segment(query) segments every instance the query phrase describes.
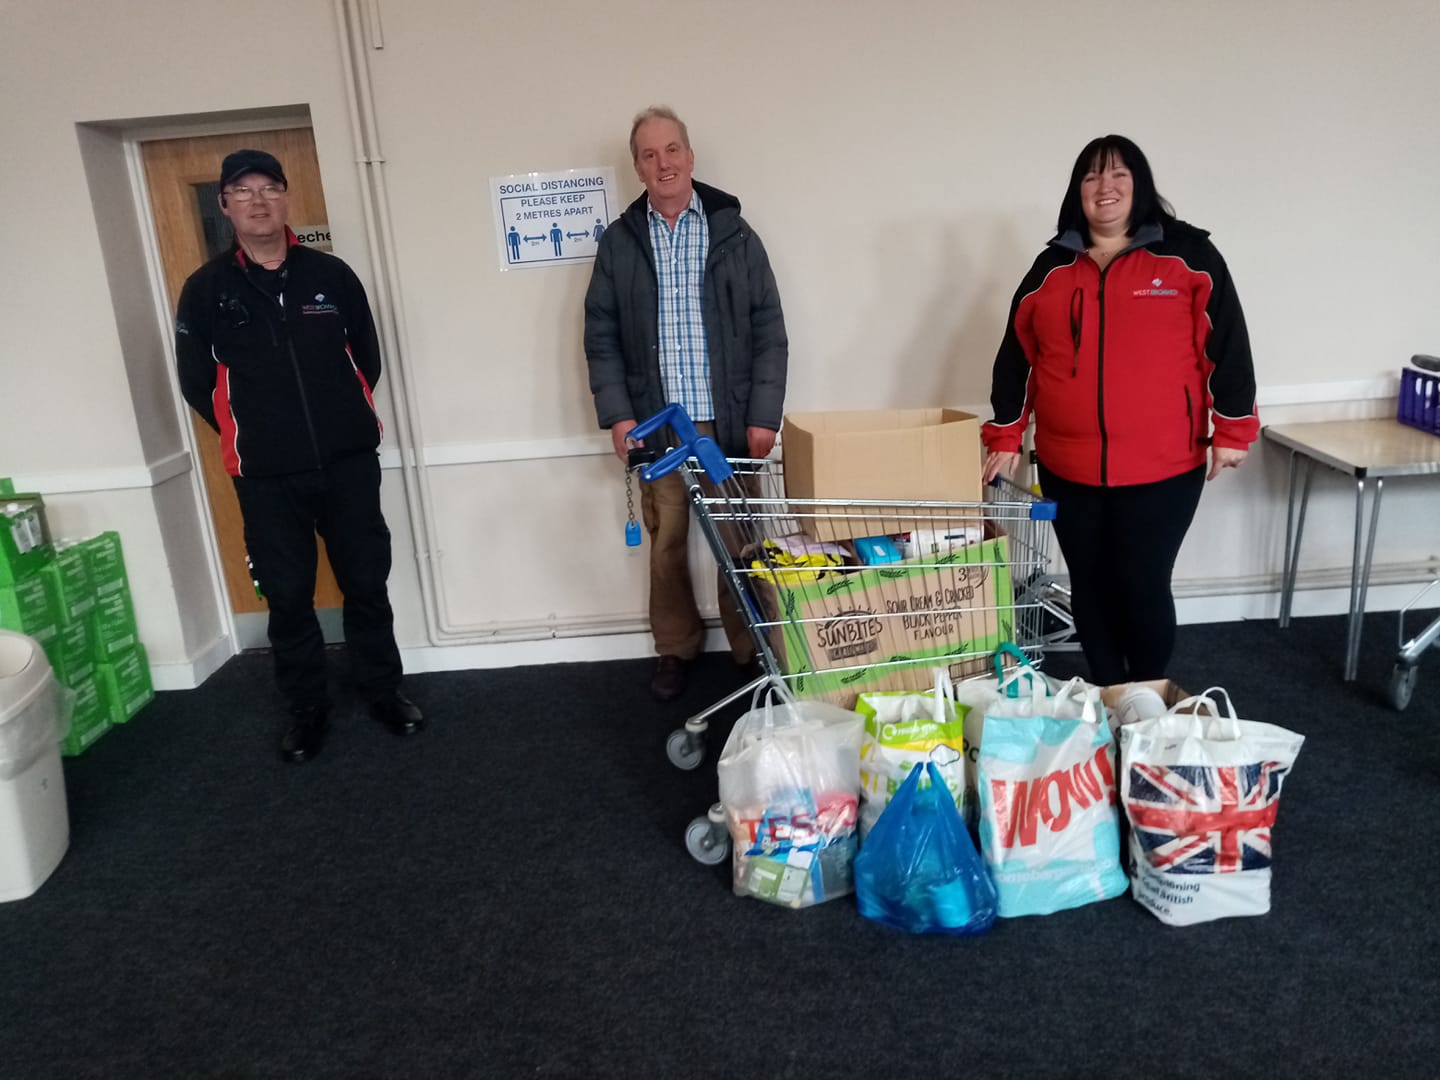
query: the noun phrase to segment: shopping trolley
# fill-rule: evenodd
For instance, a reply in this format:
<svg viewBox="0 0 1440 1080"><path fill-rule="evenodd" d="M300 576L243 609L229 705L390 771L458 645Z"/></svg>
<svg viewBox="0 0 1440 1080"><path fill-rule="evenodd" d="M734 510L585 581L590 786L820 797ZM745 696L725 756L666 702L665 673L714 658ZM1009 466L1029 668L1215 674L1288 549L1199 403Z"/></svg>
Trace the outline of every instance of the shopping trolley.
<svg viewBox="0 0 1440 1080"><path fill-rule="evenodd" d="M1054 635L1054 581L1048 576L1055 504L1005 480L990 488L983 502L794 499L785 497L781 460L728 461L712 439L698 434L682 407L673 404L629 432L638 441L670 427L674 445L640 472L647 483L679 470L702 533L721 570L731 601L745 617L761 675L691 718L666 741L668 759L688 771L702 763L710 717L772 681L795 697L827 700L851 709L860 691L929 688L937 665L958 680L986 673L1001 642L1014 642L1037 668L1042 664L1047 634ZM724 860L730 845L719 804L686 828L686 847L697 860L711 865Z"/></svg>
<svg viewBox="0 0 1440 1080"><path fill-rule="evenodd" d="M1393 708L1403 711L1409 704L1418 679L1418 665L1420 656L1431 646L1440 647L1440 615L1433 619L1423 630L1407 641L1405 637L1405 627L1407 614L1418 605L1427 595L1440 586L1440 579L1435 579L1423 588L1410 602L1399 610L1399 647L1388 685L1388 697Z"/></svg>

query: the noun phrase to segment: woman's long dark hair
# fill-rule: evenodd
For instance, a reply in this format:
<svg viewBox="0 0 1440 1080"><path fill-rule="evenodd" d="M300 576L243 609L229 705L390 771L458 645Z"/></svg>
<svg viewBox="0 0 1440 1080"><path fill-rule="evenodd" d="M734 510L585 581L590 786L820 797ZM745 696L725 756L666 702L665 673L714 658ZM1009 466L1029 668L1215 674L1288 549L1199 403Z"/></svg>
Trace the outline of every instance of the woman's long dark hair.
<svg viewBox="0 0 1440 1080"><path fill-rule="evenodd" d="M1173 208L1157 191L1150 166L1143 153L1133 141L1120 135L1109 134L1090 141L1077 157L1057 221L1057 233L1078 230L1088 247L1091 242L1089 225L1083 211L1080 193L1081 182L1088 173L1108 166L1112 160L1118 159L1131 173L1133 182L1132 208L1127 227L1127 236L1133 236L1139 227L1149 224L1165 224L1176 220Z"/></svg>

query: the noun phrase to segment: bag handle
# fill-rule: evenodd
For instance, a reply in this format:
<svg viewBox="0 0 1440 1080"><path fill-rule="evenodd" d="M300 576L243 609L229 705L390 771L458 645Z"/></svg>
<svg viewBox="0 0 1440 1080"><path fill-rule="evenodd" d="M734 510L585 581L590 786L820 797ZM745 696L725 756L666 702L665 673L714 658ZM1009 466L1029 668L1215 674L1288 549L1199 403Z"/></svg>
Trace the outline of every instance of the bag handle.
<svg viewBox="0 0 1440 1080"><path fill-rule="evenodd" d="M1099 724L1105 719L1100 703L1098 689L1091 686L1080 676L1074 676L1053 693L1054 702L1069 701L1079 698L1081 702L1081 721L1092 724Z"/></svg>
<svg viewBox="0 0 1440 1080"><path fill-rule="evenodd" d="M1003 642L994 654L993 661L996 674L997 686L1004 696L1016 699L1020 698L1020 679L1027 679L1033 696L1037 700L1048 694L1048 687L1043 676L1033 665L1028 657L1013 642ZM1004 661L1007 656L1016 662L1016 668L1007 675L1005 670Z"/></svg>
<svg viewBox="0 0 1440 1080"><path fill-rule="evenodd" d="M1240 737L1239 719L1227 690L1219 686L1212 686L1199 694L1180 701L1167 712L1165 716L1193 716L1200 720L1206 711L1216 721L1221 737L1232 740ZM1212 694L1218 694L1224 698L1225 710L1222 714Z"/></svg>
<svg viewBox="0 0 1440 1080"><path fill-rule="evenodd" d="M946 669L938 666L933 669L935 678L932 694L932 719L937 726L942 726L952 720L956 713L956 701L954 685Z"/></svg>
<svg viewBox="0 0 1440 1080"><path fill-rule="evenodd" d="M760 710L762 697L764 701L763 729L768 730L775 728L773 712L774 699L778 697L781 704L793 706L797 701L780 676L771 675L768 679L760 683L752 696L750 709L752 713Z"/></svg>

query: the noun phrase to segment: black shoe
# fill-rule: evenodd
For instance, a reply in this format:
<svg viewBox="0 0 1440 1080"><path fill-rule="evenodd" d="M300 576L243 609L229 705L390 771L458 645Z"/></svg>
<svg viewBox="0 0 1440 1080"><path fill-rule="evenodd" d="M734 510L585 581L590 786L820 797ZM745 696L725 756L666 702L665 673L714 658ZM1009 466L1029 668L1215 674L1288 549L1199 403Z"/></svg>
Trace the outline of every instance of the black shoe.
<svg viewBox="0 0 1440 1080"><path fill-rule="evenodd" d="M369 704L371 716L383 724L396 736L411 736L422 730L424 726L424 718L420 708L400 692L396 692Z"/></svg>
<svg viewBox="0 0 1440 1080"><path fill-rule="evenodd" d="M280 754L283 760L290 763L303 763L316 756L322 748L328 728L328 706L311 706L292 709L289 722L280 742Z"/></svg>
<svg viewBox="0 0 1440 1080"><path fill-rule="evenodd" d="M686 661L675 655L661 655L650 684L651 691L656 700L663 702L674 700L683 692L685 684L685 671Z"/></svg>

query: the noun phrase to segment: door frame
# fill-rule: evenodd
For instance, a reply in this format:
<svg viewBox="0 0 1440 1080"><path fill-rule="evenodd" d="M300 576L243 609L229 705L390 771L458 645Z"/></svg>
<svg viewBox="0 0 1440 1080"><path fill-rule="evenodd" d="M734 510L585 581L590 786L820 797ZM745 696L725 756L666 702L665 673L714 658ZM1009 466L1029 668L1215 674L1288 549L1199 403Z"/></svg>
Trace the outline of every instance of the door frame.
<svg viewBox="0 0 1440 1080"><path fill-rule="evenodd" d="M167 363L172 399L190 465L192 500L205 541L205 559L210 573L213 593L228 643L227 659L246 649L269 645L256 616L239 616L234 610L222 569L219 543L203 476L190 407L181 394L176 369L173 315L169 309L168 294L153 207L150 201L140 144L165 139L244 134L249 132L304 128L315 130L308 106L300 105L204 116L168 118L162 121L125 126L121 139L145 257L145 266Z"/></svg>

